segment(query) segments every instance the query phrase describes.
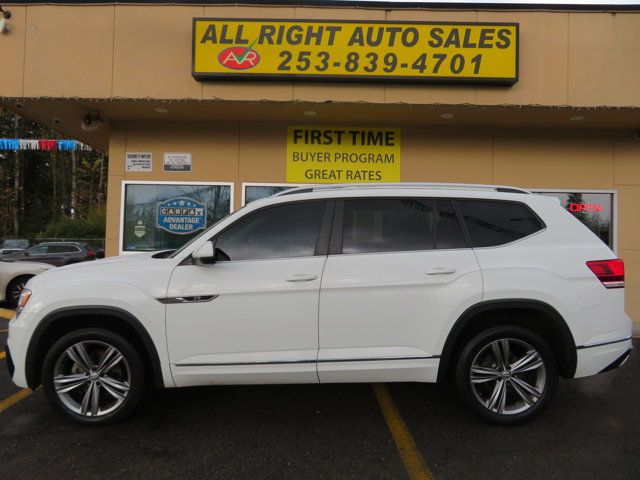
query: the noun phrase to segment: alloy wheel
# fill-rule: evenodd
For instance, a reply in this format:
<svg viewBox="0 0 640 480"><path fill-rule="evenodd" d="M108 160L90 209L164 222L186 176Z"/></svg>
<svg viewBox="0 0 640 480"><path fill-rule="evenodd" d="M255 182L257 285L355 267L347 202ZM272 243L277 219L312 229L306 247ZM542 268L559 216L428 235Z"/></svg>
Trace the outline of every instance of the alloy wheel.
<svg viewBox="0 0 640 480"><path fill-rule="evenodd" d="M56 394L62 403L71 411L79 415L90 417L100 417L115 411L125 401L131 387L131 371L127 361L120 351L110 344L101 341L91 340L86 340L74 344L62 352L55 365L54 369L53 382Z"/></svg>
<svg viewBox="0 0 640 480"><path fill-rule="evenodd" d="M14 304L17 305L19 298L21 294L24 289L27 282L26 280L22 281L18 281L17 283L13 284L11 291L11 296L14 301Z"/></svg>
<svg viewBox="0 0 640 480"><path fill-rule="evenodd" d="M469 379L473 393L478 401L489 411L502 415L515 415L529 410L542 398L547 376L545 365L541 355L535 348L523 340L512 338L499 338L484 346L475 357L471 365Z"/></svg>

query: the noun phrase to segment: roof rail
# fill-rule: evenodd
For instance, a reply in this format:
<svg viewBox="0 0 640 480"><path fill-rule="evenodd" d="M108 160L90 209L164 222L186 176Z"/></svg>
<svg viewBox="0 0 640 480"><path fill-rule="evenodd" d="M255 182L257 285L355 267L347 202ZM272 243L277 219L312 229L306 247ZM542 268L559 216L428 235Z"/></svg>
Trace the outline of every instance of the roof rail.
<svg viewBox="0 0 640 480"><path fill-rule="evenodd" d="M516 193L529 194L532 192L520 188L509 186L481 184L441 183L427 183L405 182L397 183L364 183L342 184L325 184L296 187L275 194L272 196L278 196L319 191L343 190L354 189L362 189L366 188L371 189L410 188L454 189L465 190L476 190L495 191L505 193Z"/></svg>

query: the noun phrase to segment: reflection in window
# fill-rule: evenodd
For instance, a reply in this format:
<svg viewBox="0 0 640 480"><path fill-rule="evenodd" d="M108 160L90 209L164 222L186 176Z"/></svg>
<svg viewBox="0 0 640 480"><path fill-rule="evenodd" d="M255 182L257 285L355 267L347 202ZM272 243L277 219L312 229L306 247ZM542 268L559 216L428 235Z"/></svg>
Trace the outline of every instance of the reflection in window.
<svg viewBox="0 0 640 480"><path fill-rule="evenodd" d="M343 240L342 252L346 254L398 251L430 250L435 248L435 228L434 201L429 199L405 198L396 199L364 199L344 200L344 207Z"/></svg>
<svg viewBox="0 0 640 480"><path fill-rule="evenodd" d="M613 193L607 193L564 192L554 192L536 191L535 193L541 194L558 198L562 206L584 224L597 236L606 244L613 249Z"/></svg>
<svg viewBox="0 0 640 480"><path fill-rule="evenodd" d="M203 185L159 184L125 184L125 198L123 228L123 251L149 251L178 248L199 234L207 227L229 214L231 207L231 187L227 185Z"/></svg>
<svg viewBox="0 0 640 480"><path fill-rule="evenodd" d="M315 251L326 203L325 201L308 201L274 206L259 210L246 216L221 233L215 240L215 246L224 252L232 261L239 260L248 260L272 258L287 258L313 256Z"/></svg>
<svg viewBox="0 0 640 480"><path fill-rule="evenodd" d="M245 205L257 200L268 197L280 192L294 188L298 188L298 185L293 184L291 185L245 185L245 195L244 199Z"/></svg>

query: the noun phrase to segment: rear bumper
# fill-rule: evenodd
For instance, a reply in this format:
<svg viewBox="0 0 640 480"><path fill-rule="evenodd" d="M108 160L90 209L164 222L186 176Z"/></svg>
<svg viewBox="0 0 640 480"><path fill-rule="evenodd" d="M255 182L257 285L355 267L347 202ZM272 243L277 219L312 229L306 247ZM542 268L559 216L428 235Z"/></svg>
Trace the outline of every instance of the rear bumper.
<svg viewBox="0 0 640 480"><path fill-rule="evenodd" d="M617 368L623 365L629 359L631 352L632 349L629 349L622 355L608 366L603 369L600 373L604 373Z"/></svg>
<svg viewBox="0 0 640 480"><path fill-rule="evenodd" d="M578 347L577 354L577 366L574 378L584 377L611 370L620 366L627 360L633 347L631 337L617 341L591 346Z"/></svg>

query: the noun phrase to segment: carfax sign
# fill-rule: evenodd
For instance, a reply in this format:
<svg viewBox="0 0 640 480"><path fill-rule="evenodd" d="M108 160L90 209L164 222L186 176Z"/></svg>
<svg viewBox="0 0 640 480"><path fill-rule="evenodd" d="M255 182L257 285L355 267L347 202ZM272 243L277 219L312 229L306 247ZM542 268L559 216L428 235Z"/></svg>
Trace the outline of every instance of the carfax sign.
<svg viewBox="0 0 640 480"><path fill-rule="evenodd" d="M176 197L157 204L157 227L174 234L189 234L201 229L206 228L206 206L191 199L184 197Z"/></svg>
<svg viewBox="0 0 640 480"><path fill-rule="evenodd" d="M401 140L400 128L374 128L303 126L290 126L287 130L287 150L286 181L293 183L350 183L373 182L400 182L400 164Z"/></svg>
<svg viewBox="0 0 640 480"><path fill-rule="evenodd" d="M422 83L459 83L512 85L518 81L518 23L450 23L442 22L404 23L357 21L262 20L208 19L196 18L193 22L193 76L198 80L238 78L253 80L285 80L368 81Z"/></svg>

